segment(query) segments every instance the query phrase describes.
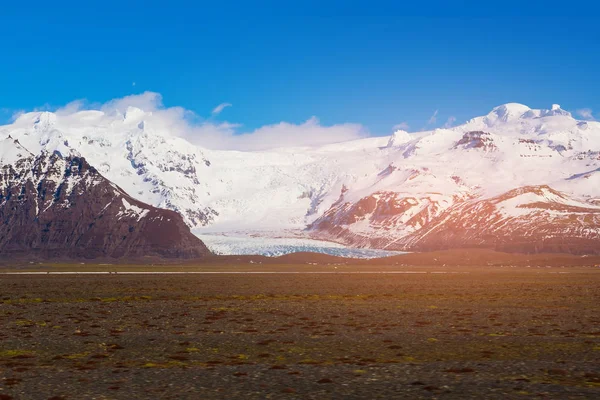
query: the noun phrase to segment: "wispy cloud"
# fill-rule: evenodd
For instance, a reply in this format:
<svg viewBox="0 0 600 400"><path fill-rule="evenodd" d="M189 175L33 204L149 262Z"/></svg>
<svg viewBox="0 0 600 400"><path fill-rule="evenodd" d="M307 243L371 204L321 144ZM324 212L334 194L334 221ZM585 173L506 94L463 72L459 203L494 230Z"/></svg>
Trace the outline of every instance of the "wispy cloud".
<svg viewBox="0 0 600 400"><path fill-rule="evenodd" d="M233 105L230 103L221 103L212 110L212 115L215 116L219 114L227 107L231 107Z"/></svg>
<svg viewBox="0 0 600 400"><path fill-rule="evenodd" d="M4 123L5 122L13 122L24 112L21 110L19 110L3 107L1 108L0 109L0 124Z"/></svg>
<svg viewBox="0 0 600 400"><path fill-rule="evenodd" d="M437 120L438 111L440 111L437 108L427 122L427 126L435 124Z"/></svg>
<svg viewBox="0 0 600 400"><path fill-rule="evenodd" d="M398 130L403 130L407 131L411 128L410 127L407 122L401 122L401 123L394 125L392 129L395 131Z"/></svg>
<svg viewBox="0 0 600 400"><path fill-rule="evenodd" d="M445 123L443 127L445 128L449 128L453 126L456 121L456 117L452 116L450 116Z"/></svg>
<svg viewBox="0 0 600 400"><path fill-rule="evenodd" d="M107 112L117 111L121 113L125 113L129 107L133 107L141 109L145 111L154 111L162 109L165 109L162 103L162 95L158 93L146 91L145 93L131 95L111 100L103 104L98 108L102 111ZM96 108L96 106L91 106L92 108Z"/></svg>
<svg viewBox="0 0 600 400"><path fill-rule="evenodd" d="M57 115L70 115L77 112L82 110L86 108L86 104L84 100L75 100L60 108L55 111Z"/></svg>
<svg viewBox="0 0 600 400"><path fill-rule="evenodd" d="M12 121L10 122L15 122L18 118L26 113L24 110L18 110L13 113L10 120Z"/></svg>
<svg viewBox="0 0 600 400"><path fill-rule="evenodd" d="M368 133L361 124L346 123L329 126L323 126L317 118L313 116L305 122L301 124L295 124L287 122L282 122L275 124L263 126L251 132L229 137L229 143L225 142L220 145L226 148L253 150L264 150L272 148L292 146L312 146L347 141L367 137Z"/></svg>
<svg viewBox="0 0 600 400"><path fill-rule="evenodd" d="M589 108L582 108L584 109L580 109L576 110L576 114L582 118L588 120L592 120L596 119L594 118L592 110Z"/></svg>

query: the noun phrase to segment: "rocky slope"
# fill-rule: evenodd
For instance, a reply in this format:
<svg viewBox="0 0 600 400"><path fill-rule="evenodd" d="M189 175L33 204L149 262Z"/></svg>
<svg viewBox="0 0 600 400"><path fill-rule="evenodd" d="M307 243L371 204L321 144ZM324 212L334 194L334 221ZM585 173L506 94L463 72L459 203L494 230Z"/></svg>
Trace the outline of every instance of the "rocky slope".
<svg viewBox="0 0 600 400"><path fill-rule="evenodd" d="M0 142L0 258L26 257L83 259L88 258L199 258L208 254L208 250L201 241L192 234L179 214L173 211L155 208L132 198L117 186L106 179L83 158L74 156L62 157L58 152L52 153L42 152L37 155L32 154L15 139L8 137Z"/></svg>
<svg viewBox="0 0 600 400"><path fill-rule="evenodd" d="M435 220L422 229L397 241L391 243L389 247L400 247L409 248L419 251L426 251L459 248L486 248L504 252L545 253L600 254L600 206L574 200L565 194L554 190L547 186L531 186L519 188L489 199L462 202L444 212Z"/></svg>
<svg viewBox="0 0 600 400"><path fill-rule="evenodd" d="M488 199L454 199L452 203L441 205L430 199L403 198L389 203L380 204L383 196L377 195L362 200L356 205L344 204L333 209L310 227L318 237L391 250L430 251L466 248L483 248L506 252L543 253L600 254L600 206L571 199L568 195L554 190L547 186L530 186L516 189ZM356 219L360 219L368 214L368 220L364 221L371 228L361 233L352 224ZM400 233L396 227L398 220L405 231ZM346 220L335 220L343 215ZM389 213L382 218L382 212Z"/></svg>

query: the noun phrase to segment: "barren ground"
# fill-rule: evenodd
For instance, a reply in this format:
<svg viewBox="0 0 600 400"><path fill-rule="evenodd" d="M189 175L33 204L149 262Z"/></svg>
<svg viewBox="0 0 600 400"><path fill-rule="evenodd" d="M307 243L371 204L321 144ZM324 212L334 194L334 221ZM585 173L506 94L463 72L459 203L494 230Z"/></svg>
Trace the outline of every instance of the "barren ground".
<svg viewBox="0 0 600 400"><path fill-rule="evenodd" d="M386 268L311 266L312 270L328 270L329 274L40 275L0 275L0 399L233 399L296 398L301 399L378 398L502 399L511 398L600 398L600 268L394 267L395 270L421 273L393 274L351 274L338 271L390 270ZM306 266L280 267L287 272L307 270ZM238 271L261 269L247 265Z"/></svg>

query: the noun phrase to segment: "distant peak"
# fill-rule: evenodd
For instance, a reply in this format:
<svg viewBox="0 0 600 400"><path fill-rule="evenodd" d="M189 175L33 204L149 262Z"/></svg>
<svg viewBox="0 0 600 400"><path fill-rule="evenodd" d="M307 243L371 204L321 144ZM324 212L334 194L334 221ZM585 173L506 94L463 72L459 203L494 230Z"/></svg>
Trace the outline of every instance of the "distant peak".
<svg viewBox="0 0 600 400"><path fill-rule="evenodd" d="M400 145L408 142L412 140L412 138L408 132L400 129L394 132L391 136L387 144L387 147L391 147Z"/></svg>
<svg viewBox="0 0 600 400"><path fill-rule="evenodd" d="M521 112L525 112L531 109L531 108L526 105L519 103L513 102L511 103L506 103L498 106L493 109L492 111L501 110L516 111Z"/></svg>
<svg viewBox="0 0 600 400"><path fill-rule="evenodd" d="M561 108L559 104L552 104L552 106L550 110L542 110L541 112L541 116L556 116L558 115L571 117L571 113L562 109Z"/></svg>
<svg viewBox="0 0 600 400"><path fill-rule="evenodd" d="M527 106L519 103L508 103L496 107L486 116L490 119L494 119L499 120L506 122L519 118L532 109Z"/></svg>
<svg viewBox="0 0 600 400"><path fill-rule="evenodd" d="M34 122L35 127L39 129L47 129L55 125L57 117L54 113L46 111L39 113Z"/></svg>
<svg viewBox="0 0 600 400"><path fill-rule="evenodd" d="M562 116L571 117L570 113L562 109L559 104L552 104L551 109L532 109L525 105L518 103L508 103L496 107L488 114L483 119L484 123L489 127L495 126L499 124L510 123L516 122L520 120L532 119L551 116Z"/></svg>

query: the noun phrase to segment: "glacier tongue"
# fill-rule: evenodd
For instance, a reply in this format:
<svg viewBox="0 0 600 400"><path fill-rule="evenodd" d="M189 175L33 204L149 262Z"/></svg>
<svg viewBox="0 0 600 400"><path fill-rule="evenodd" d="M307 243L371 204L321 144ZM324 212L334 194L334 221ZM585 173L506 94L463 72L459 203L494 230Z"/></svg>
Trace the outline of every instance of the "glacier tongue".
<svg viewBox="0 0 600 400"><path fill-rule="evenodd" d="M362 258L367 259L384 257L403 254L406 252L371 249L353 248L331 242L316 240L293 238L268 238L244 236L233 236L202 234L196 235L204 242L213 253L224 255L262 255L271 257L275 257L287 254L299 252L308 252L325 254L335 256L351 258Z"/></svg>

